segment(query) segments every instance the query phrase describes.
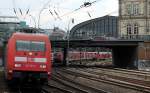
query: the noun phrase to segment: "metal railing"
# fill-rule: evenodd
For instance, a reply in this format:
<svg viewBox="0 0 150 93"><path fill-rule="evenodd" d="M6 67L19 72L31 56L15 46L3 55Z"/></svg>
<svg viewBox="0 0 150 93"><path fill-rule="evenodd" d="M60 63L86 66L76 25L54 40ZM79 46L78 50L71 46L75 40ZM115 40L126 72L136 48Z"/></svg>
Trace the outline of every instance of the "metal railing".
<svg viewBox="0 0 150 93"><path fill-rule="evenodd" d="M101 36L87 37L74 37L70 39L72 40L139 40L146 41L150 41L150 35L125 35L116 37L105 36Z"/></svg>
<svg viewBox="0 0 150 93"><path fill-rule="evenodd" d="M124 35L122 36L118 39L125 40L139 40L150 41L150 35Z"/></svg>

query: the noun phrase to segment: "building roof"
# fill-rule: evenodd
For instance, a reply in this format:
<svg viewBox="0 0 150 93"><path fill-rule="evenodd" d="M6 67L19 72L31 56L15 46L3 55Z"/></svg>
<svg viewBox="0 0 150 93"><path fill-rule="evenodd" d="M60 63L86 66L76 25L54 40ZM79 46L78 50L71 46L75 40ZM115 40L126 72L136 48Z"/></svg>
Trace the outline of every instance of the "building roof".
<svg viewBox="0 0 150 93"><path fill-rule="evenodd" d="M107 16L99 17L94 19L88 20L78 24L71 29L71 32L81 27L83 27L83 26L88 24L94 22L104 19L113 17L114 18L118 18L118 16L113 16L105 15Z"/></svg>

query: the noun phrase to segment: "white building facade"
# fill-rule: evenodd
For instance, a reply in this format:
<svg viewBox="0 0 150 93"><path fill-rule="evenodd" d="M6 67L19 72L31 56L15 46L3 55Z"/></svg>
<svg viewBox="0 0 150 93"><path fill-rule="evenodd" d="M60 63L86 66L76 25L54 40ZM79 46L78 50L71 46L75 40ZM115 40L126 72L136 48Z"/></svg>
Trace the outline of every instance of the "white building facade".
<svg viewBox="0 0 150 93"><path fill-rule="evenodd" d="M119 0L119 33L120 37L125 38L134 39L141 38L150 39L150 0Z"/></svg>

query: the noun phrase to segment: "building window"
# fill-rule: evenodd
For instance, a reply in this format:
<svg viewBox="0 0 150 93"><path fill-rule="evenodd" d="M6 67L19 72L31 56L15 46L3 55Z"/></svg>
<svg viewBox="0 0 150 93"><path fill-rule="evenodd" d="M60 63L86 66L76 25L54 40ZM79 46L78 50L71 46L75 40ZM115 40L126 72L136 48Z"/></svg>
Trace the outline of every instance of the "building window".
<svg viewBox="0 0 150 93"><path fill-rule="evenodd" d="M131 35L132 33L132 28L131 24L127 24L127 35Z"/></svg>
<svg viewBox="0 0 150 93"><path fill-rule="evenodd" d="M138 15L139 13L139 4L133 4L133 13L134 15Z"/></svg>
<svg viewBox="0 0 150 93"><path fill-rule="evenodd" d="M148 11L149 9L149 16L150 14L150 1L148 5L149 7Z"/></svg>
<svg viewBox="0 0 150 93"><path fill-rule="evenodd" d="M134 34L137 35L138 35L139 29L138 24L136 22L134 25Z"/></svg>
<svg viewBox="0 0 150 93"><path fill-rule="evenodd" d="M82 37L82 29L80 29L78 35L80 37Z"/></svg>
<svg viewBox="0 0 150 93"><path fill-rule="evenodd" d="M132 13L132 6L133 5L129 4L127 6L127 14L131 15Z"/></svg>
<svg viewBox="0 0 150 93"><path fill-rule="evenodd" d="M128 4L127 7L127 14L130 15L138 15L139 13L139 4L130 3L132 4Z"/></svg>
<svg viewBox="0 0 150 93"><path fill-rule="evenodd" d="M136 23L132 24L128 23L130 24L127 24L127 34L128 38L133 38L131 39L135 38L134 39L138 37L139 31L139 25Z"/></svg>

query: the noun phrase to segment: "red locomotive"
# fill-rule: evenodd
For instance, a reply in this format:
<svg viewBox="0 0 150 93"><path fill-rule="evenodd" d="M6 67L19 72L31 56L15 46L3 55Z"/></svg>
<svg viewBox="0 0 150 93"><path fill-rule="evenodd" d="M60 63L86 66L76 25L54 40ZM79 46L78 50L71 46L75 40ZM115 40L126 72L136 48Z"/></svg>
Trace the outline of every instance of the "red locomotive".
<svg viewBox="0 0 150 93"><path fill-rule="evenodd" d="M51 50L51 45L49 40L47 36L46 35L38 34L17 33L14 33L8 41L8 43L6 49L5 67L5 75L7 80L20 79L34 79L39 80L43 82L48 80L51 74L51 54L50 56Z"/></svg>

